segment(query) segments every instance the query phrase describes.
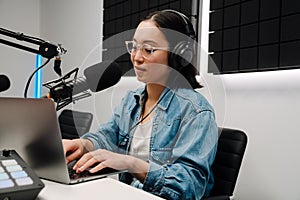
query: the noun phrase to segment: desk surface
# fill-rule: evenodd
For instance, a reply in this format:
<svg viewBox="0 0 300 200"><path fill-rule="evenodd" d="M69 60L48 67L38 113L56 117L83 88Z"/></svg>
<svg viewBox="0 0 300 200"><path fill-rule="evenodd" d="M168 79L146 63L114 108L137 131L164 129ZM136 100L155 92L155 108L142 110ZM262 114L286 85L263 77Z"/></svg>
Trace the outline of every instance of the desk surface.
<svg viewBox="0 0 300 200"><path fill-rule="evenodd" d="M142 200L140 199L147 200L162 199L142 190L130 186L111 178L104 178L100 179L73 185L67 185L45 180L41 180L44 182L45 186L38 196L36 200L58 200L62 199L63 200L70 199L74 200L97 199L114 200L119 199Z"/></svg>

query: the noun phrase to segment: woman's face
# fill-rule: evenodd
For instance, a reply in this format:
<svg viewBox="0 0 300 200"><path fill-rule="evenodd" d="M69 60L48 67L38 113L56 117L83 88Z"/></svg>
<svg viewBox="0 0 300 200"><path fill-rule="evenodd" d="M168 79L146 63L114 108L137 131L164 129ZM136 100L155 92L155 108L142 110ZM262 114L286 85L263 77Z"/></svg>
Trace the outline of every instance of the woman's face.
<svg viewBox="0 0 300 200"><path fill-rule="evenodd" d="M131 54L131 60L133 64L136 76L138 80L147 84L151 84L152 83L164 85L166 84L168 77L170 73L170 69L168 66L168 43L164 35L158 28L152 20L148 20L146 21L142 21L138 26L134 35L133 39L134 43L138 46L142 46L144 44L150 45L157 48L153 53L147 56L143 55L142 49L137 48L135 54Z"/></svg>

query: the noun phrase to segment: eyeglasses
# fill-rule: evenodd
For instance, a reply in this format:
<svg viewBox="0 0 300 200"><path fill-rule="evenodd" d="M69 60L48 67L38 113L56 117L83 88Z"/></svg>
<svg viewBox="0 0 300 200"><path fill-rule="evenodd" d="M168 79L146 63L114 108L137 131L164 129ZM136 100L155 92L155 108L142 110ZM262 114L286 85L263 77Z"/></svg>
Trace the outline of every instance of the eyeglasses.
<svg viewBox="0 0 300 200"><path fill-rule="evenodd" d="M168 49L169 48L159 47L154 47L151 45L146 43L140 44L137 43L133 41L125 41L126 46L128 53L132 55L136 55L137 51L140 50L142 55L145 59L149 59L154 52L158 50L162 50L167 51Z"/></svg>

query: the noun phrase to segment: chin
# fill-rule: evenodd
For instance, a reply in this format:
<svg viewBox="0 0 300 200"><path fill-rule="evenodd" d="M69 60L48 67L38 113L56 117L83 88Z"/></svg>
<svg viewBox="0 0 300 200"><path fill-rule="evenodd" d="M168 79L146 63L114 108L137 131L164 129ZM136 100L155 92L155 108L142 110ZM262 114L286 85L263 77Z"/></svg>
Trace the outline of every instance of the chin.
<svg viewBox="0 0 300 200"><path fill-rule="evenodd" d="M145 79L141 77L137 76L136 75L137 80L141 82L146 83Z"/></svg>

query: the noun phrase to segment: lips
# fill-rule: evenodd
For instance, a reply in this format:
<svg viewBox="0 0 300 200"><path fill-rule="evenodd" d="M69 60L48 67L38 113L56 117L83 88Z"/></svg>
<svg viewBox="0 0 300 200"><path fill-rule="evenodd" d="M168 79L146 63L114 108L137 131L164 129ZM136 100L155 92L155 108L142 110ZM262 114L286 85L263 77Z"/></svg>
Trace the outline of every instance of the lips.
<svg viewBox="0 0 300 200"><path fill-rule="evenodd" d="M146 69L139 67L135 66L135 69L138 71L146 71Z"/></svg>

